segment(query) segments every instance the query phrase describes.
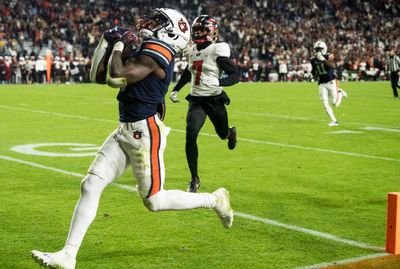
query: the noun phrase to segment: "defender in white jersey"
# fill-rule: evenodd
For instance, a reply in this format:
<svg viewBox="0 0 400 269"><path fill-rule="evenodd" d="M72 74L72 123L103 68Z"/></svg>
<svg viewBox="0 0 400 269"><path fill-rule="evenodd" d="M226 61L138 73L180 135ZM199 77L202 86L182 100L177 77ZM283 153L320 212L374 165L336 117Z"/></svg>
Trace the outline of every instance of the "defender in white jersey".
<svg viewBox="0 0 400 269"><path fill-rule="evenodd" d="M223 90L222 86L230 86L237 83L239 79L238 69L230 59L230 48L228 44L224 42L216 42L218 37L218 27L216 21L208 15L201 15L194 20L192 27L192 42L184 51L184 55L188 60L188 65L170 95L172 102L179 102L178 96L178 92L187 82L191 81L191 86L190 93L186 98L189 102L189 108L187 113L186 142L186 156L191 175L188 192L196 192L200 185L200 180L198 174L198 156L197 137L208 115L215 128L216 132L221 139L228 139L228 148L231 150L235 148L237 140L236 127L229 127L227 111L225 105L229 105L230 99ZM225 76L221 78L223 71Z"/></svg>

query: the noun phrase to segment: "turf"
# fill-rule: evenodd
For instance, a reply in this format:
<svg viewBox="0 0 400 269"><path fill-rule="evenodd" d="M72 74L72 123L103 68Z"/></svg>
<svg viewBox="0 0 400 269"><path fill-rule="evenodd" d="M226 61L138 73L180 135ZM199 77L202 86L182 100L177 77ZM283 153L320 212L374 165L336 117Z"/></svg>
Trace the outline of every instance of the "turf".
<svg viewBox="0 0 400 269"><path fill-rule="evenodd" d="M230 124L237 126L239 139L236 150L228 151L226 142L217 138L212 125L207 121L198 140L200 154L199 171L202 182L201 191L210 192L223 185L230 190L233 209L239 213L231 230L224 229L212 210L152 213L147 211L136 193L114 186L107 188L103 194L98 213L85 238L78 256L77 268L267 268L275 269L295 268L373 254L378 251L339 242L293 229L291 225L378 247L385 246L387 192L399 191L400 133L400 101L392 98L389 82L342 83L350 98L334 111L341 125L333 128L327 125L329 120L319 100L317 86L313 83L242 83L226 89L232 101L228 107ZM118 117L116 91L108 87L89 84L74 85L0 85L0 233L0 254L3 258L1 268L36 268L30 257L30 250L55 251L62 247L68 232L70 219L79 195L80 175L84 175L93 157L55 157L24 154L13 150L14 146L41 143L81 143L99 146L117 125ZM180 92L181 103L173 104L167 99L167 115L164 123L172 128L165 153L166 173L166 189L186 189L189 175L184 152L187 102L183 98L189 92L187 87ZM40 151L71 153L70 146L39 147ZM136 183L128 170L117 182L134 187ZM48 168L55 168L77 174L68 174ZM243 216L259 217L258 222Z"/></svg>

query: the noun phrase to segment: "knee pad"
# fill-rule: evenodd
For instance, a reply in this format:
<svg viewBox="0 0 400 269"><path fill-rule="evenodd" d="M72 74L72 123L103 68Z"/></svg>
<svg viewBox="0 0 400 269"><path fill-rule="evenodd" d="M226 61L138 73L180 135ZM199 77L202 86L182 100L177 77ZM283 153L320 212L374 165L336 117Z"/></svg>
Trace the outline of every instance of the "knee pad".
<svg viewBox="0 0 400 269"><path fill-rule="evenodd" d="M81 194L92 194L101 195L101 194L104 189L108 184L107 182L96 175L88 173L86 176L82 181L81 184Z"/></svg>

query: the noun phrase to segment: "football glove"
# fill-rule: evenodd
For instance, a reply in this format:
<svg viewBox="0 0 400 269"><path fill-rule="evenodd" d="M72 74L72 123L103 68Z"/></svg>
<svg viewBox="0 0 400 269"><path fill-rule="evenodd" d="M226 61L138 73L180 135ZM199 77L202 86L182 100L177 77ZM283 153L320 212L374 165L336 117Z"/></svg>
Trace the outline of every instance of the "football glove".
<svg viewBox="0 0 400 269"><path fill-rule="evenodd" d="M218 87L220 85L219 80L218 78L211 76L204 76L202 80L202 83L207 86L211 88Z"/></svg>
<svg viewBox="0 0 400 269"><path fill-rule="evenodd" d="M177 103L181 101L179 99L178 96L178 91L172 91L170 94L170 98L173 103Z"/></svg>
<svg viewBox="0 0 400 269"><path fill-rule="evenodd" d="M117 26L114 27L110 29L105 31L103 34L104 39L109 43L112 43L120 39L124 33L128 31L127 29Z"/></svg>
<svg viewBox="0 0 400 269"><path fill-rule="evenodd" d="M126 31L119 39L124 45L126 47L130 45L132 45L138 43L139 39L137 35L130 31Z"/></svg>
<svg viewBox="0 0 400 269"><path fill-rule="evenodd" d="M323 52L317 52L316 54L316 58L320 61L325 61L326 59L322 53Z"/></svg>

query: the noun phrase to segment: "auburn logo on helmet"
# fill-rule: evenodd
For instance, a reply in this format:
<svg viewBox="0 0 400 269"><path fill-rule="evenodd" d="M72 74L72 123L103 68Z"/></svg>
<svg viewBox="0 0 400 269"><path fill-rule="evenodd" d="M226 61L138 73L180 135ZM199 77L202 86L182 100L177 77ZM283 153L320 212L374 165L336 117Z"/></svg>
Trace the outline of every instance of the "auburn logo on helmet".
<svg viewBox="0 0 400 269"><path fill-rule="evenodd" d="M185 22L183 18L181 18L178 23L179 29L184 33L188 30L189 30L187 23Z"/></svg>

